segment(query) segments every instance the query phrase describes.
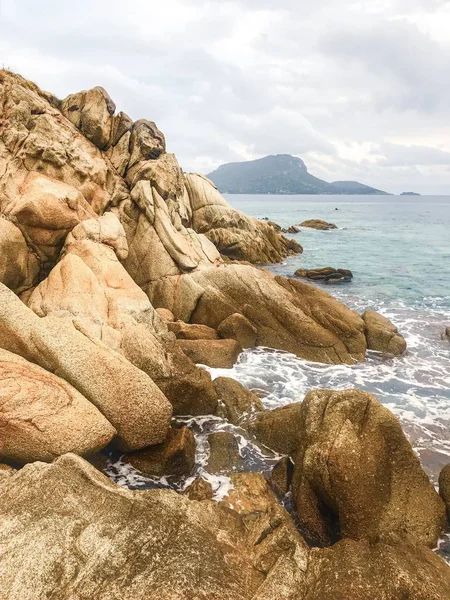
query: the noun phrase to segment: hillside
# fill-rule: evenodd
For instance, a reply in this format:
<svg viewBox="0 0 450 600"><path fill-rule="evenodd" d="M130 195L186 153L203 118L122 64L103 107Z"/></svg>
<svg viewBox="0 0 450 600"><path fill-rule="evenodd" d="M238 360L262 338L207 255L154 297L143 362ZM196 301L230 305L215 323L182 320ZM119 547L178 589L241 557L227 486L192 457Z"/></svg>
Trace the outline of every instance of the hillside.
<svg viewBox="0 0 450 600"><path fill-rule="evenodd" d="M286 154L278 154L251 161L230 163L222 165L207 175L222 193L239 194L385 194L387 193L357 182L350 181L329 183L310 174L302 159Z"/></svg>

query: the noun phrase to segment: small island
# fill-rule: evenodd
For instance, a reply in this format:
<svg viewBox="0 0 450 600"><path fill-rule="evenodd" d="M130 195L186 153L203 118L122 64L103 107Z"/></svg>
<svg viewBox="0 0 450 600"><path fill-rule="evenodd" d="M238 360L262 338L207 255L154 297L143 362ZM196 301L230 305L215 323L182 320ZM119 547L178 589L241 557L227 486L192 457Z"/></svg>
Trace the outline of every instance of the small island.
<svg viewBox="0 0 450 600"><path fill-rule="evenodd" d="M409 192L403 192L399 195L404 196L422 196L420 195L422 194L411 191Z"/></svg>

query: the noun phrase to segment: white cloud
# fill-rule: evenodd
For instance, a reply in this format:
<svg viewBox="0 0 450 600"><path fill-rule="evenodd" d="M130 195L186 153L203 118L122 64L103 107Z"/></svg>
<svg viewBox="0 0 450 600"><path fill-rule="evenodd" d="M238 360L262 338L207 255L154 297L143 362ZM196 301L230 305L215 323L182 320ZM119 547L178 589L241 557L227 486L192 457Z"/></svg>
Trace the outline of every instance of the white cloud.
<svg viewBox="0 0 450 600"><path fill-rule="evenodd" d="M75 6L55 0L1 0L0 5L0 61L62 97L80 89L103 84L119 108L134 118L145 117L156 121L165 134L169 150L176 152L184 169L207 172L223 162L252 158L279 152L302 156L314 174L332 179L358 179L384 189L417 186L420 191L450 190L448 107L450 103L450 2L442 0L277 0L166 0L157 4L143 0L125 3L121 0L80 0Z"/></svg>

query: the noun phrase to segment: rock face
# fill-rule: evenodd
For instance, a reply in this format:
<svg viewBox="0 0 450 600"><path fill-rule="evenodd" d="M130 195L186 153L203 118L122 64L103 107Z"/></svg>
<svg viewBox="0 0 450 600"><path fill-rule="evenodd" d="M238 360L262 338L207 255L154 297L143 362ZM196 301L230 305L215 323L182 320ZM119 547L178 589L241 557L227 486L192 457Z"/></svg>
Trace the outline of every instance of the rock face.
<svg viewBox="0 0 450 600"><path fill-rule="evenodd" d="M113 484L83 459L69 453L52 464L36 462L0 480L1 525L0 530L0 568L2 575L2 594L9 600L39 599L52 596L61 600L82 598L134 600L189 598L203 600L381 600L447 600L450 593L449 567L426 547L344 540L329 548L310 550L297 531L287 512L277 504L258 474L234 475L238 492L245 489L248 506L238 505L241 514L215 502L189 500L186 496L163 490L130 491Z"/></svg>
<svg viewBox="0 0 450 600"><path fill-rule="evenodd" d="M116 433L115 429L95 407L67 382L18 356L4 350L0 350L0 422L1 426L0 459L23 463L39 460L50 461L57 457L70 451L80 455L94 453L106 446Z"/></svg>
<svg viewBox="0 0 450 600"><path fill-rule="evenodd" d="M407 347L405 339L399 333L395 325L388 319L375 311L370 310L365 312L362 316L365 323L367 344L368 349L378 351L387 354L398 356L404 353Z"/></svg>
<svg viewBox="0 0 450 600"><path fill-rule="evenodd" d="M171 405L150 378L143 372L103 344L90 337L88 332L75 321L51 316L40 318L24 305L15 294L0 283L0 347L16 354L63 378L99 409L117 431L117 441L124 450L138 449L162 441L167 433L172 411Z"/></svg>
<svg viewBox="0 0 450 600"><path fill-rule="evenodd" d="M330 230L337 229L337 227L334 223L330 223L323 220L317 219L309 219L311 220L306 220L301 223L300 226L320 230Z"/></svg>
<svg viewBox="0 0 450 600"><path fill-rule="evenodd" d="M332 267L323 267L325 268L307 269L298 269L294 274L295 276L309 279L315 281L324 281L328 283L337 283L349 281L354 277L351 271L347 269L336 269Z"/></svg>
<svg viewBox="0 0 450 600"><path fill-rule="evenodd" d="M357 390L332 391L328 390L313 390L307 394L300 407L299 442L295 463L293 490L300 526L316 545L329 545L341 537L347 537L357 540L389 540L396 536L402 538L407 536L423 545L434 546L445 523L445 506L429 481L402 430L399 421L369 393Z"/></svg>

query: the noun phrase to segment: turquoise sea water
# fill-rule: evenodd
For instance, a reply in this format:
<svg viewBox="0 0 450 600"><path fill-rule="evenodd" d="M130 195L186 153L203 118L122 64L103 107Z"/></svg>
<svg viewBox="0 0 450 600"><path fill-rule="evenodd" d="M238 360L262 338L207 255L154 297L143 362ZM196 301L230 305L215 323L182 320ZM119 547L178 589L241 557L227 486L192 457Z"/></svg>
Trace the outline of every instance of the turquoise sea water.
<svg viewBox="0 0 450 600"><path fill-rule="evenodd" d="M209 369L213 377L221 375L236 378L249 388L257 390L267 408L274 408L290 402L301 401L308 390L316 388L342 389L356 387L370 391L399 417L422 463L435 484L440 468L450 460L450 341L440 339L445 327L450 325L450 197L340 196L246 196L230 195L226 198L234 207L256 217L267 217L285 227L314 217L334 222L338 230L320 231L303 228L294 237L304 248L304 253L287 259L281 264L265 267L276 273L292 277L296 269L328 266L352 269L354 277L350 283L322 285L323 289L360 312L372 307L392 319L407 340L408 350L404 357L390 359L370 351L365 361L359 364L328 366L302 360L290 354L263 348L243 352L232 370ZM228 430L235 434L247 470L269 471L279 457L256 443L242 430L216 417L182 418L195 431L197 444L196 469L190 478L147 478L116 457L111 456L106 472L117 482L130 488L168 487L182 489L199 474L212 483L217 498L223 497L229 486L228 478L211 475L206 468L209 451L207 437L210 432ZM441 546L441 551L450 557L450 539Z"/></svg>

